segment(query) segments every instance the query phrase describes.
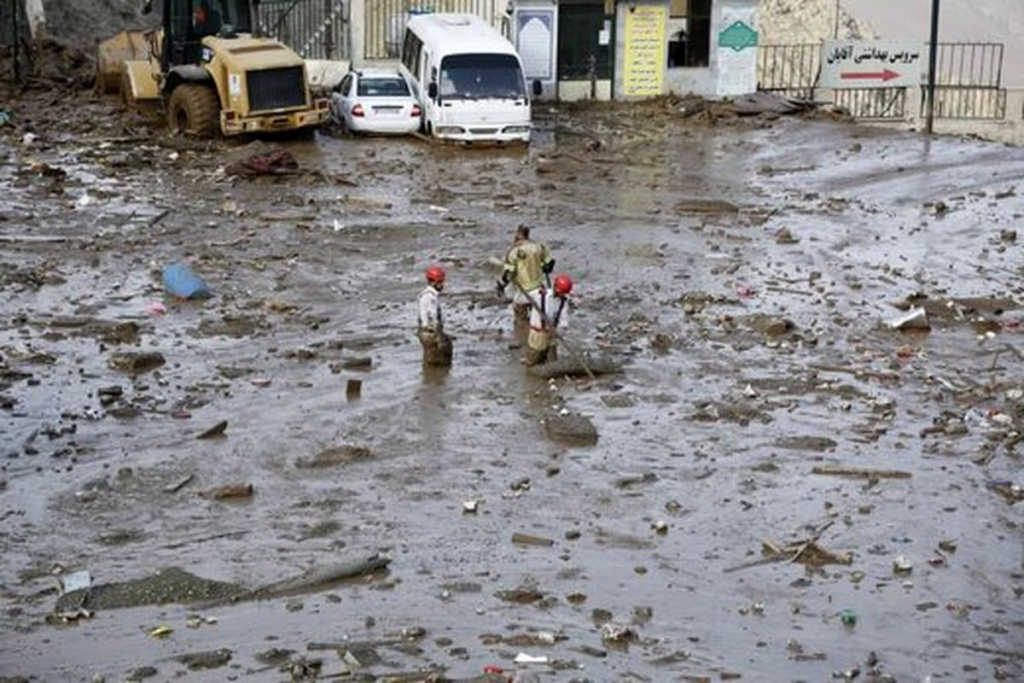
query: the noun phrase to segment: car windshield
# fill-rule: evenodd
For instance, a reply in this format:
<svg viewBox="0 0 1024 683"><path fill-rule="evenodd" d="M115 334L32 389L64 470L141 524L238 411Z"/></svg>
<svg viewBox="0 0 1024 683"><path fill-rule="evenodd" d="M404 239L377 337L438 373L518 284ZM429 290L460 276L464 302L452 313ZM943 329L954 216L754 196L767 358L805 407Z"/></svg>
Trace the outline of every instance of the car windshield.
<svg viewBox="0 0 1024 683"><path fill-rule="evenodd" d="M381 77L363 78L358 81L357 95L361 97L401 97L410 95L410 91L404 79L397 77Z"/></svg>
<svg viewBox="0 0 1024 683"><path fill-rule="evenodd" d="M462 54L448 56L443 59L441 65L440 96L446 99L485 99L489 98L510 99L525 98L525 88L522 74L518 60L512 55L488 54Z"/></svg>

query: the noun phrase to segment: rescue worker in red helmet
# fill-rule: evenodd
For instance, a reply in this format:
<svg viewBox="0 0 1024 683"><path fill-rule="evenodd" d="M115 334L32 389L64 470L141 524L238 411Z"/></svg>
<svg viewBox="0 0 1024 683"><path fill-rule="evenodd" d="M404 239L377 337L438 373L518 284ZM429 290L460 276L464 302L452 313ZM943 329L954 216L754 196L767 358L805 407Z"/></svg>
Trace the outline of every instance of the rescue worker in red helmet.
<svg viewBox="0 0 1024 683"><path fill-rule="evenodd" d="M418 299L418 331L417 335L423 349L423 361L424 365L446 367L452 364L453 348L451 337L444 332L444 319L440 302L440 294L443 290L446 278L445 270L440 265L432 265L425 270L427 285L420 293Z"/></svg>
<svg viewBox="0 0 1024 683"><path fill-rule="evenodd" d="M555 263L547 246L541 243L530 241L530 227L521 224L515 231L512 247L508 251L504 260L502 276L496 284L499 297L505 297L505 290L509 283L514 283L513 301L514 320L516 331L521 334L528 324L531 306L530 301L553 270Z"/></svg>
<svg viewBox="0 0 1024 683"><path fill-rule="evenodd" d="M557 356L557 331L566 327L569 305L568 297L573 288L573 281L568 274L560 274L554 278L552 290L542 286L534 296L530 318L530 328L527 341L526 364L532 366L555 360Z"/></svg>

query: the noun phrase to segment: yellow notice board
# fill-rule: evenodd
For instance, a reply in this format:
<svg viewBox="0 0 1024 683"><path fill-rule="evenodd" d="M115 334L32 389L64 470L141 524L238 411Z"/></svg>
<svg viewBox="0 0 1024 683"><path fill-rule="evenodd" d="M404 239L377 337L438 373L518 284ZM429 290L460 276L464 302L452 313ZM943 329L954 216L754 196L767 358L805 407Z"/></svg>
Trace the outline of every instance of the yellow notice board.
<svg viewBox="0 0 1024 683"><path fill-rule="evenodd" d="M654 96L662 94L664 90L664 71L667 57L666 52L666 41L667 5L653 6L641 5L625 9L625 19L623 92L624 96Z"/></svg>

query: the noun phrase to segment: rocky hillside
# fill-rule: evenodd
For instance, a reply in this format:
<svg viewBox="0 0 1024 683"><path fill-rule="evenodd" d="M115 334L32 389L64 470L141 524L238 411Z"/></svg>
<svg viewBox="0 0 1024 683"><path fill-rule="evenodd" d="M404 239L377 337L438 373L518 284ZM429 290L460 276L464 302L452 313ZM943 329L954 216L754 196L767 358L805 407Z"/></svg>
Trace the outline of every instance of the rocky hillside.
<svg viewBox="0 0 1024 683"><path fill-rule="evenodd" d="M835 0L760 0L758 20L762 44L800 43L815 42L824 38L832 38L835 31L835 18L836 4ZM838 36L842 38L869 38L875 36L875 32L868 22L861 21L840 9Z"/></svg>
<svg viewBox="0 0 1024 683"><path fill-rule="evenodd" d="M44 0L47 32L49 36L62 42L89 51L99 42L126 29L148 27L158 20L157 15L142 16L139 11L142 4L141 0Z"/></svg>

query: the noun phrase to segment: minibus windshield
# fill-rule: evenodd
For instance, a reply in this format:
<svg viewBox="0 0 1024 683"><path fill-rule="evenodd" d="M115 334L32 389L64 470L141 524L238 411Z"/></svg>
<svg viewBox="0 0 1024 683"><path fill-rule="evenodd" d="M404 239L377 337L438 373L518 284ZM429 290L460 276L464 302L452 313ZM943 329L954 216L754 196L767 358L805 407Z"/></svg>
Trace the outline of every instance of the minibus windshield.
<svg viewBox="0 0 1024 683"><path fill-rule="evenodd" d="M462 54L445 56L441 63L440 95L442 99L456 100L497 99L521 99L525 97L525 87L519 63L515 56L498 54Z"/></svg>

